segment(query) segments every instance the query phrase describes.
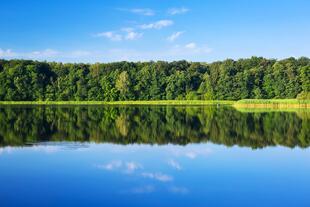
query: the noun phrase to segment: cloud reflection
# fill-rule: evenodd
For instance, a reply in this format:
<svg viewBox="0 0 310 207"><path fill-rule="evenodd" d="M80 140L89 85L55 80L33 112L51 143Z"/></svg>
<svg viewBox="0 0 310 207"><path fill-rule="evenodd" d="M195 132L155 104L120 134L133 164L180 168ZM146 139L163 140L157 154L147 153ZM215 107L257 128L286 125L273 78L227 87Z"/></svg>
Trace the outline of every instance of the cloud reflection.
<svg viewBox="0 0 310 207"><path fill-rule="evenodd" d="M180 164L176 161L172 159L168 161L168 165L177 170L181 170L182 168Z"/></svg>
<svg viewBox="0 0 310 207"><path fill-rule="evenodd" d="M106 164L102 165L96 165L97 168L111 171L119 168L122 167L123 164L122 161L116 160L114 161L112 161Z"/></svg>
<svg viewBox="0 0 310 207"><path fill-rule="evenodd" d="M173 193L180 194L185 194L189 193L189 190L185 187L178 187L174 186L170 188L169 187L169 191Z"/></svg>
<svg viewBox="0 0 310 207"><path fill-rule="evenodd" d="M137 188L132 188L129 192L136 194L151 193L155 191L155 187L151 185L145 185L147 186L135 187Z"/></svg>
<svg viewBox="0 0 310 207"><path fill-rule="evenodd" d="M173 180L173 177L169 175L165 174L163 174L160 172L155 173L151 173L145 172L146 173L142 173L141 176L143 177L152 179L163 182L168 182Z"/></svg>
<svg viewBox="0 0 310 207"><path fill-rule="evenodd" d="M179 157L183 156L188 158L191 159L195 159L199 157L205 157L209 156L212 152L213 151L209 148L202 148L188 147L187 149L175 148L172 149L172 154L175 156Z"/></svg>
<svg viewBox="0 0 310 207"><path fill-rule="evenodd" d="M96 165L97 168L110 171L117 170L121 171L125 173L132 173L139 169L141 169L143 168L142 164L136 162L130 161L132 162L126 162L119 160L114 160L110 162L105 164L100 165Z"/></svg>

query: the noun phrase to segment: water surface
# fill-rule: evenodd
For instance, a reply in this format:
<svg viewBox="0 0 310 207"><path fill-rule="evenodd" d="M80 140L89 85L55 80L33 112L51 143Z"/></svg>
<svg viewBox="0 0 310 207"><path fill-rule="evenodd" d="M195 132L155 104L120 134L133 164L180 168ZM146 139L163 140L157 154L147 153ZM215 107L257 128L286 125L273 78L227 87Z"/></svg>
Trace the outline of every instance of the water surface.
<svg viewBox="0 0 310 207"><path fill-rule="evenodd" d="M0 198L1 206L209 206L310 206L309 194L310 190L310 117L308 111L286 112L272 112L244 113L229 107L187 107L157 106L123 107L18 107L0 107Z"/></svg>

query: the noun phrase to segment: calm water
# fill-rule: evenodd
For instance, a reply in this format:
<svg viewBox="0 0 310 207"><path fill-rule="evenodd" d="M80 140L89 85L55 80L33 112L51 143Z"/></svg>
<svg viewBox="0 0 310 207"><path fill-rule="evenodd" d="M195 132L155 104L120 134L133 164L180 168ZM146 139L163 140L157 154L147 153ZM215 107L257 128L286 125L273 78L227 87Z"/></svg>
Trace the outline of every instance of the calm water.
<svg viewBox="0 0 310 207"><path fill-rule="evenodd" d="M0 107L0 206L154 206L159 207L186 206L310 206L310 111L286 112L241 112L228 107L154 107Z"/></svg>

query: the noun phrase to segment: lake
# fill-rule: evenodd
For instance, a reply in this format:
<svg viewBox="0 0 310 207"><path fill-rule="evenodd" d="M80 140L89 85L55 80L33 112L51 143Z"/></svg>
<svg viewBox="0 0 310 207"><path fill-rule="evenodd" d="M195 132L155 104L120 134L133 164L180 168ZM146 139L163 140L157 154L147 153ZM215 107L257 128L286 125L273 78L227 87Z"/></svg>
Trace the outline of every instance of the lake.
<svg viewBox="0 0 310 207"><path fill-rule="evenodd" d="M0 106L0 198L1 206L151 206L157 207L186 206L310 206L310 112L306 110L287 112L272 110L257 110L253 112L246 110L239 110L225 106L77 106Z"/></svg>

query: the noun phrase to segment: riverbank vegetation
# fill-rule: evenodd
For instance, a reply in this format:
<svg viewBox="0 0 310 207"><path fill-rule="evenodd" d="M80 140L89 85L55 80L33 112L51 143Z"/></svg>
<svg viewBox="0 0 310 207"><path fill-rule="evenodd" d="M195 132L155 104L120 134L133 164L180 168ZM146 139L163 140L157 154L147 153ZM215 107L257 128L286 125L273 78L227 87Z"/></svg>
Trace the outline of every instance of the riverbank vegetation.
<svg viewBox="0 0 310 207"><path fill-rule="evenodd" d="M165 100L155 100L153 101L113 101L109 102L103 101L0 101L0 105L220 105L232 105L236 101L218 100Z"/></svg>
<svg viewBox="0 0 310 207"><path fill-rule="evenodd" d="M177 105L186 106L193 106L216 105L232 105L237 108L247 108L251 110L251 108L267 108L274 109L303 108L310 109L310 100L286 99L246 99L244 100L235 101L221 100L167 100L133 101L113 101L109 102L103 101L0 101L0 105L170 105L179 106Z"/></svg>
<svg viewBox="0 0 310 207"><path fill-rule="evenodd" d="M238 108L310 108L310 100L289 99L288 99L243 99L245 100L240 100L234 103L233 105Z"/></svg>
<svg viewBox="0 0 310 207"><path fill-rule="evenodd" d="M112 102L116 101L175 100L226 100L261 99L309 99L310 83L310 58L290 58L282 60L268 59L257 57L247 59L233 60L229 59L208 64L206 63L179 61L171 62L125 62L85 64L78 64L49 62L42 62L26 60L0 60L0 101L84 101L95 101Z"/></svg>

